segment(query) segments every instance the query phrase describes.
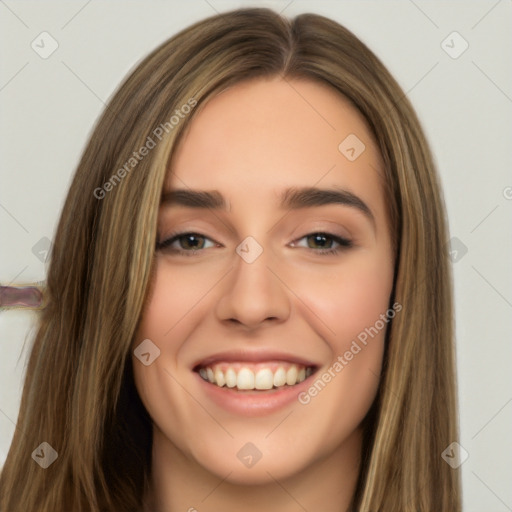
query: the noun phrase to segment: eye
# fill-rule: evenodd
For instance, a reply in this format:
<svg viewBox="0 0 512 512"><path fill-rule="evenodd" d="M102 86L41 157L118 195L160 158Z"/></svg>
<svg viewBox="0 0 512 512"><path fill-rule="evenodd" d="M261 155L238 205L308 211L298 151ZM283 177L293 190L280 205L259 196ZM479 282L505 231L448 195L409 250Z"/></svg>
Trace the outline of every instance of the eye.
<svg viewBox="0 0 512 512"><path fill-rule="evenodd" d="M331 254L336 254L345 249L352 247L352 242L345 238L332 234L324 232L315 232L304 236L298 240L307 240L306 248L312 250L317 253L322 255ZM295 242L293 242L292 246L300 246Z"/></svg>
<svg viewBox="0 0 512 512"><path fill-rule="evenodd" d="M181 255L192 256L198 255L204 249L220 245L202 234L194 232L185 232L181 233L170 234L170 237L156 244L156 249L159 250ZM315 232L304 236L291 244L293 247L305 247L298 244L296 241L307 240L305 248L310 250L317 254L321 255L336 254L353 246L352 242L345 238L332 234L324 232ZM210 247L206 244L210 242Z"/></svg>
<svg viewBox="0 0 512 512"><path fill-rule="evenodd" d="M211 247L217 244L200 233L190 232L186 232L184 233L179 233L173 234L168 238L160 242L158 242L156 246L157 250L167 250L165 251L191 256L195 255L202 250L208 248L206 245L209 240L211 243Z"/></svg>

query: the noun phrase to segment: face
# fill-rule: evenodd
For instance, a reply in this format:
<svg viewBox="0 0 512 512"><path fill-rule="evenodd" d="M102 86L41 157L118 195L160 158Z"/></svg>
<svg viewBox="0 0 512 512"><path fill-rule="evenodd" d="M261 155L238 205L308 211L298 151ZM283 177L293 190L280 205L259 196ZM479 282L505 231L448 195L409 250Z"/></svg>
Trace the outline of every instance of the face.
<svg viewBox="0 0 512 512"><path fill-rule="evenodd" d="M328 459L334 464L360 439L360 425L376 395L383 354L394 266L378 150L361 115L340 94L326 86L310 81L285 81L277 78L253 80L236 85L212 98L197 113L172 160L160 206L154 283L134 342L134 349L146 339L146 365L134 358L134 372L138 392L154 423L154 452L164 453L177 463L236 482L254 483L289 477Z"/></svg>

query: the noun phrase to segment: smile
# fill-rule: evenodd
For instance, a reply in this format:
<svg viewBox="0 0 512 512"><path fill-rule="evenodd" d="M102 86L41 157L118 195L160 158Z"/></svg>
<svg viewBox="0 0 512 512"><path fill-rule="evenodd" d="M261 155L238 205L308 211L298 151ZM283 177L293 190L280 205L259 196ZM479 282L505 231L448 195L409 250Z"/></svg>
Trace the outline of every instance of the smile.
<svg viewBox="0 0 512 512"><path fill-rule="evenodd" d="M281 361L270 361L258 363L236 362L220 362L210 365L201 366L196 369L202 379L218 387L225 387L240 391L249 390L268 390L294 386L302 382L314 372L314 368L299 364Z"/></svg>

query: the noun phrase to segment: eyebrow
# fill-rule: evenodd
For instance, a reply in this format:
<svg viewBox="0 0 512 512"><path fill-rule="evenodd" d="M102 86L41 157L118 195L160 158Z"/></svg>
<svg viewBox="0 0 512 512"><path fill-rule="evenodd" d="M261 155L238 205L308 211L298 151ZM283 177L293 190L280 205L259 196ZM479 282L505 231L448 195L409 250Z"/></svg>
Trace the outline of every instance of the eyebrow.
<svg viewBox="0 0 512 512"><path fill-rule="evenodd" d="M332 188L324 189L312 187L292 187L283 191L280 196L280 205L282 209L294 210L304 208L320 207L325 205L338 204L356 209L362 213L375 225L375 218L367 204L359 197L351 192L340 188ZM188 189L175 189L163 193L160 204L167 207L176 205L185 207L229 211L228 203L219 191L203 191Z"/></svg>

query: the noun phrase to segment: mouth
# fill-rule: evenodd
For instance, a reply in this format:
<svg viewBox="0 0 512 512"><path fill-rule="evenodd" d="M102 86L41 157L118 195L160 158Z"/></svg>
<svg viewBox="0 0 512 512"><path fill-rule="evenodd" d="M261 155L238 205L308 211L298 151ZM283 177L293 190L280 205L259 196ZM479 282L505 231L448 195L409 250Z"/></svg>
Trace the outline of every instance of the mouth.
<svg viewBox="0 0 512 512"><path fill-rule="evenodd" d="M321 365L295 355L269 350L233 350L216 354L197 361L190 367L195 378L197 396L229 413L238 417L250 417L281 413L287 408L297 405L299 395L307 389L316 373L320 370Z"/></svg>
<svg viewBox="0 0 512 512"><path fill-rule="evenodd" d="M219 361L214 363L197 365L193 370L206 382L220 388L224 388L239 392L255 391L259 392L277 390L294 387L301 383L316 372L315 365L308 365L285 361L275 360L257 363L247 362Z"/></svg>

